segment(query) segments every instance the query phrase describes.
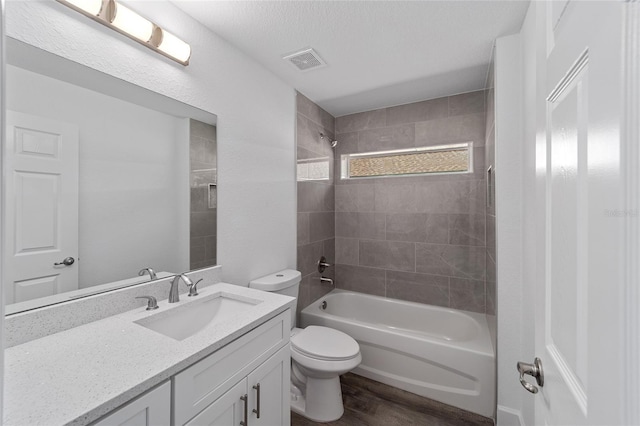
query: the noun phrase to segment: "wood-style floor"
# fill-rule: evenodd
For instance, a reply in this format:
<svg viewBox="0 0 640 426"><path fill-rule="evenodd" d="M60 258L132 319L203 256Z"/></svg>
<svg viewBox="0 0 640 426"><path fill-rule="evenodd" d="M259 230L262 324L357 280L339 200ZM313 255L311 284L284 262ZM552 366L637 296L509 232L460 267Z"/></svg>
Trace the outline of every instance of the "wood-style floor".
<svg viewBox="0 0 640 426"><path fill-rule="evenodd" d="M337 421L328 423L317 423L291 412L291 426L307 426L318 425L341 426L405 426L409 425L442 426L493 426L493 420L392 387L365 378L354 374L349 373L341 377L342 391L345 410L343 417Z"/></svg>

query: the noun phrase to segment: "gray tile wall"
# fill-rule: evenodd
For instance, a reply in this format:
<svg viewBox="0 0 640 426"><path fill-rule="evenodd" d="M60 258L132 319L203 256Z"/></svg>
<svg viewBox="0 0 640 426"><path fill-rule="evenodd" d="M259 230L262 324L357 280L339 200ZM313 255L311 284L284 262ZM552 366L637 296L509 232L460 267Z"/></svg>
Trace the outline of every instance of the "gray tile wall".
<svg viewBox="0 0 640 426"><path fill-rule="evenodd" d="M339 142L335 154L334 188L323 191L314 197L325 213L335 205L335 235L336 287L400 299L478 312L492 311L494 295L485 287L487 260L486 218L485 143L486 137L485 90L339 117L335 121L336 137ZM468 141L474 142L474 172L470 174L379 178L340 181L339 159L342 154L433 145ZM322 196L335 189L335 204L319 202ZM299 224L309 224L313 217L300 217ZM300 255L302 249L299 245L299 259L314 258L311 254ZM327 239L314 250L326 249ZM299 184L299 198L313 196L301 193ZM299 115L298 121L306 117Z"/></svg>
<svg viewBox="0 0 640 426"><path fill-rule="evenodd" d="M190 124L190 227L190 270L216 265L217 202L217 187L209 185L217 183L217 138L216 127L208 124L191 119Z"/></svg>
<svg viewBox="0 0 640 426"><path fill-rule="evenodd" d="M297 97L296 141L298 162L310 159L327 162L329 166L329 180L297 181L297 268L302 272L302 279L299 291L298 312L312 302L332 290L333 286L321 283L316 263L323 254L329 263L334 264L335 260L335 189L333 177L334 153L328 141L320 139L320 132L330 137L334 137L335 119L331 115L298 92ZM325 271L324 276L333 279L335 268L331 267Z"/></svg>

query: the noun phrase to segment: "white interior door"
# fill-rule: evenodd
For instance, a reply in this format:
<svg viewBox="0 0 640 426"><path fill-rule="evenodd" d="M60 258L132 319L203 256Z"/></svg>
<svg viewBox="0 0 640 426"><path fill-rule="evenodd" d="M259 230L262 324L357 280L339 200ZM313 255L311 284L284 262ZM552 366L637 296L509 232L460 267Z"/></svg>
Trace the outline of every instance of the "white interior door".
<svg viewBox="0 0 640 426"><path fill-rule="evenodd" d="M7 135L6 140L5 219L4 266L3 279L6 304L15 303L77 289L78 283L78 211L78 126L11 111L7 111L6 126ZM66 258L74 258L73 264L70 260L63 263Z"/></svg>
<svg viewBox="0 0 640 426"><path fill-rule="evenodd" d="M540 179L544 179L544 192L537 198L547 206L539 212L538 223L545 232L544 253L537 253L544 260L538 273L536 309L536 355L541 359L544 372L544 384L536 398L536 424L561 425L584 424L620 424L622 411L620 353L624 344L621 338L622 280L619 259L623 245L620 223L614 215L623 208L621 192L625 182L620 163L621 69L624 4L620 2L574 2L549 2L549 41L546 68L546 159L539 159Z"/></svg>

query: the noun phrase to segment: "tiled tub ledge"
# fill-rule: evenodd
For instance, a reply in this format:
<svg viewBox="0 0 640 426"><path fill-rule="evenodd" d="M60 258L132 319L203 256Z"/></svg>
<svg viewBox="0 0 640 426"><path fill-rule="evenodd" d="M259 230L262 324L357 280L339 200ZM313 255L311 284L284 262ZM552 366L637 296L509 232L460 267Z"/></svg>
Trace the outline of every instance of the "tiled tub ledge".
<svg viewBox="0 0 640 426"><path fill-rule="evenodd" d="M87 425L131 400L282 312L293 307L293 298L224 283L218 283L202 289L199 296L191 298L183 294L180 302L169 305L166 299L158 302L160 309L149 312L141 307L9 348L5 352L5 387L3 425ZM239 298L258 299L260 303L227 319L210 325L201 331L181 341L169 338L133 322L147 316L195 303L218 292Z"/></svg>

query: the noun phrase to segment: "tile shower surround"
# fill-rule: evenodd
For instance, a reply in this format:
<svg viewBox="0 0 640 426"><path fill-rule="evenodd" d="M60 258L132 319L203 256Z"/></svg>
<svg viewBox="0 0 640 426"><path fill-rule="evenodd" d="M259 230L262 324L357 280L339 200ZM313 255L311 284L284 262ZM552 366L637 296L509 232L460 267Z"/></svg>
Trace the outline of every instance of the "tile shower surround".
<svg viewBox="0 0 640 426"><path fill-rule="evenodd" d="M303 274L299 289L298 312L312 302L330 291L334 287L320 282L320 275L317 270L317 262L323 254L331 265L335 263L335 188L333 178L334 152L328 141L320 139L320 132L333 138L336 119L298 92L297 97L296 143L298 160L315 159L326 161L329 168L329 180L297 182L297 268ZM324 276L334 279L335 267L325 270Z"/></svg>
<svg viewBox="0 0 640 426"><path fill-rule="evenodd" d="M330 193L318 194L311 193L298 186L299 207L313 200L319 204L321 199L328 214L334 208L335 265L336 287L365 293L478 312L486 312L488 305L485 285L487 261L485 171L485 90L339 117L335 121L337 145L334 163L334 199L330 200ZM469 141L474 143L474 172L469 174L398 177L340 180L340 154L396 149ZM298 268L316 266L309 263L323 250L331 251L330 242L301 253L299 232ZM301 299L302 308L330 289L316 286L312 296L307 292L307 300ZM299 214L299 228L310 225Z"/></svg>
<svg viewBox="0 0 640 426"><path fill-rule="evenodd" d="M190 269L192 270L216 265L217 203L217 188L212 191L209 190L209 184L217 184L217 130L215 126L189 119L190 131Z"/></svg>

